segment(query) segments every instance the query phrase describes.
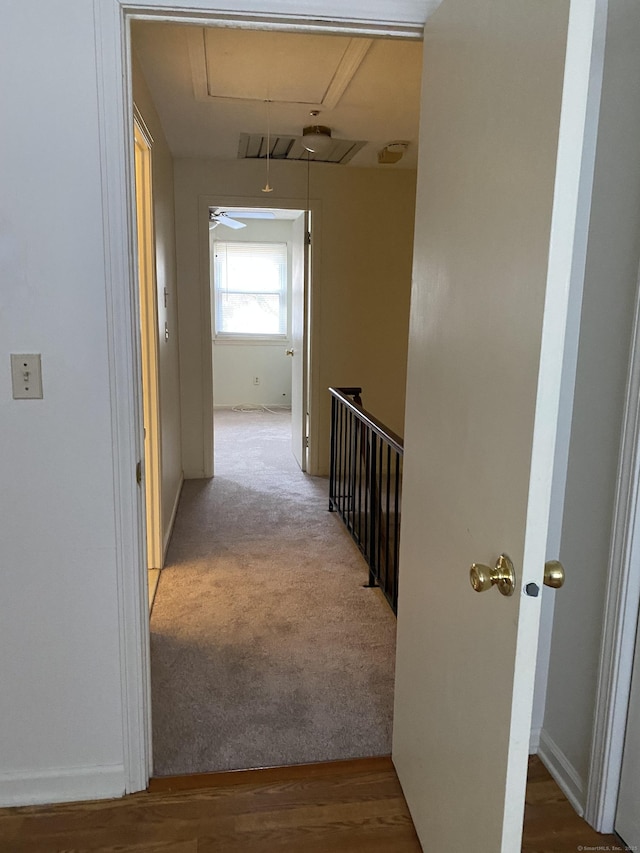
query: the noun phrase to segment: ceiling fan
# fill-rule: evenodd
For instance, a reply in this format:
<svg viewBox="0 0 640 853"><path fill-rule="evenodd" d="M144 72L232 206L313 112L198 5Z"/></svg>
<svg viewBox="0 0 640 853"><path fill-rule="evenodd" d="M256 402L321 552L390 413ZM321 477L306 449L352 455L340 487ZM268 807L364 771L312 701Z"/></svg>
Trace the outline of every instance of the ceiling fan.
<svg viewBox="0 0 640 853"><path fill-rule="evenodd" d="M233 229L240 229L246 227L245 223L241 222L229 215L229 211L219 208L209 210L210 230L212 230L219 225L224 225ZM232 210L233 215L245 219L274 219L275 215L274 211L255 209L253 210Z"/></svg>
<svg viewBox="0 0 640 853"><path fill-rule="evenodd" d="M245 223L240 222L232 218L224 211L210 210L209 215L210 224L208 229L212 230L219 225L224 225L233 229L240 229L246 227Z"/></svg>

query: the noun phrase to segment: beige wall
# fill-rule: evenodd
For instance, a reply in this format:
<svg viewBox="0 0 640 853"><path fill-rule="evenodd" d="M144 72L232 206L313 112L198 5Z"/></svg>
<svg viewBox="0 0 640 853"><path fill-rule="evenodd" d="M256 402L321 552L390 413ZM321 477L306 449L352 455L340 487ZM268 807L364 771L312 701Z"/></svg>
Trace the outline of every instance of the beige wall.
<svg viewBox="0 0 640 853"><path fill-rule="evenodd" d="M173 161L155 108L134 54L133 59L133 88L134 100L153 138L152 155L154 218L156 245L156 272L158 300L159 377L160 397L162 497L162 524L165 549L168 542L172 520L182 481L180 393L179 372L179 346L176 279ZM169 339L165 341L165 322L169 332Z"/></svg>
<svg viewBox="0 0 640 853"><path fill-rule="evenodd" d="M331 385L362 385L364 406L401 435L403 431L407 341L415 193L415 173L317 165L311 168L311 196L320 211L314 227L314 251L319 254L313 286L314 293L312 374L316 397L314 421L318 444L317 473L328 473L329 396L326 389ZM180 317L184 470L186 476L203 476L203 417L206 410L202 379L205 372L201 325L202 290L208 283L201 270L203 230L198 221L204 198L215 204L216 196L259 197L265 179L264 164L256 161L223 162L184 159L175 161L175 184ZM305 201L307 172L305 164L272 162L270 182L275 189L268 202L277 208L279 200Z"/></svg>
<svg viewBox="0 0 640 853"><path fill-rule="evenodd" d="M640 7L632 0L619 0L609 6L608 33L586 272L560 556L567 573L566 585L556 595L547 697L541 746L552 762L569 769L575 798L584 805L593 723L621 429L640 248L640 103L636 94L640 91Z"/></svg>

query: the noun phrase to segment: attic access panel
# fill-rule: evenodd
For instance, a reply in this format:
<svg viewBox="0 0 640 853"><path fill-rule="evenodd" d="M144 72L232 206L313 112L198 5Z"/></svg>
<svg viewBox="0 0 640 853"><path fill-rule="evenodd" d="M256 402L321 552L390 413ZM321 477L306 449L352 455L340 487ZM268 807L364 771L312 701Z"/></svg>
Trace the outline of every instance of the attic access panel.
<svg viewBox="0 0 640 853"><path fill-rule="evenodd" d="M277 103L301 105L327 110L335 108L366 55L372 43L372 39L308 34L295 34L271 31L237 30L230 28L194 28L187 31L187 36L195 98L201 101L271 101Z"/></svg>
<svg viewBox="0 0 640 853"><path fill-rule="evenodd" d="M366 142L331 138L332 146L322 154L309 152L303 147L302 136L287 136L271 134L269 155L272 160L305 160L345 165L365 146ZM241 133L239 138L238 159L264 159L267 155L267 136L259 134Z"/></svg>

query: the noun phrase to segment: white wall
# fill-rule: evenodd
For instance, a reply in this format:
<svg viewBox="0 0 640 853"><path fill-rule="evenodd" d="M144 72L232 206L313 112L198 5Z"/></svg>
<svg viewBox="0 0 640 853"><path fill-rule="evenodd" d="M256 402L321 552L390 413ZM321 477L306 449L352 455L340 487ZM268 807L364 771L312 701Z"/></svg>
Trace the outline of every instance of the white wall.
<svg viewBox="0 0 640 853"><path fill-rule="evenodd" d="M3 128L0 145L0 416L2 440L0 450L0 804L118 794L124 790L122 696L120 674L112 436L105 297L106 278L102 216L93 7L84 0L3 4L0 32L0 110ZM14 401L10 390L9 352L41 352L44 400Z"/></svg>
<svg viewBox="0 0 640 853"><path fill-rule="evenodd" d="M291 405L291 359L286 356L285 351L290 344L290 336L286 341L266 342L216 339L214 335L213 348L214 390L214 406L232 406L244 404L261 405ZM291 256L292 220L247 220L245 229L233 231L220 225L212 233L213 240L244 242L275 242L288 244L288 291L291 295ZM289 327L290 321L291 301L289 297L288 307ZM253 383L254 376L260 379L259 386Z"/></svg>
<svg viewBox="0 0 640 853"><path fill-rule="evenodd" d="M286 343L253 343L241 344L230 341L214 344L214 404L215 408L242 405L291 406L291 360L285 354ZM259 377L259 385L253 384L253 377Z"/></svg>
<svg viewBox="0 0 640 853"><path fill-rule="evenodd" d="M315 164L311 171L311 197L322 211L314 229L318 266L314 281L313 348L313 380L318 398L313 426L319 446L317 473L328 473L329 396L326 389L331 385L362 385L364 405L397 433L403 433L407 341L416 175L409 171L353 168ZM221 162L197 160L175 160L175 171L180 315L184 469L187 476L202 476L203 444L203 354L200 327L202 288L208 285L200 270L202 230L198 230L199 200L206 198L215 203L216 196L256 197L264 183L264 164L258 161ZM277 208L279 199L306 199L306 164L272 161L270 182L276 190L268 202Z"/></svg>
<svg viewBox="0 0 640 853"><path fill-rule="evenodd" d="M632 0L617 0L609 5L608 32L582 315L560 557L566 569L566 584L556 595L546 708L541 739L541 754L563 781L579 806L584 806L590 754L615 490L634 301L640 254L640 92L640 7Z"/></svg>
<svg viewBox="0 0 640 853"><path fill-rule="evenodd" d="M160 413L163 541L166 551L182 482L180 389L179 366L179 348L175 243L173 160L158 116L134 53L133 58L133 90L134 100L153 138L152 155L154 217L156 248L156 272L158 319L158 356ZM165 322L169 333L169 339L165 340Z"/></svg>

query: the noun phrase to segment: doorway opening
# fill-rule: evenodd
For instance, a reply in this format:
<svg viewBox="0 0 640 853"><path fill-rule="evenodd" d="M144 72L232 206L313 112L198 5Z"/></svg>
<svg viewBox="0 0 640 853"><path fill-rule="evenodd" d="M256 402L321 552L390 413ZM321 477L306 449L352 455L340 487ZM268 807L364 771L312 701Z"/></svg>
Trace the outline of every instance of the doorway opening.
<svg viewBox="0 0 640 853"><path fill-rule="evenodd" d="M366 156L361 169L348 170L336 160L311 164L309 154L294 158L296 144L275 141L270 180L279 196L255 197L264 180L264 162L221 160L193 181L193 194L185 205L185 173L198 164L178 161L174 183L177 232L189 242L178 246L180 299L182 391L183 449L203 448L194 463L185 462L185 481L169 559L154 608L151 641L155 772L164 775L293 762L301 763L391 752L395 619L377 590L364 590L368 571L352 541L328 510L327 480L303 477L304 470L314 475L328 473L329 385L363 383L366 403L397 432L402 432L415 179L415 152L404 147L379 167L376 150L335 138L339 157ZM274 341L240 339L234 314L228 327L219 324L215 253L239 254L242 234L255 244L287 242L291 280L286 330L276 323ZM236 479L214 451L228 409L264 406L275 411L279 396L260 398L256 392L268 389L264 371L270 353L290 372L291 431L284 446L272 429L260 454L255 437L241 447L239 423L231 432L229 459L243 464L249 480ZM166 699L171 691L202 720L213 711L240 725L244 735L225 730L219 717L197 730L182 726L184 738L170 739L185 718ZM227 594L243 600L237 623L256 632L249 644L244 634L231 640L224 622L233 610ZM389 44L365 40L384 79L389 63ZM234 285L224 306L250 305L246 288ZM173 578L173 602L186 621L171 629L167 593ZM257 686L256 677L243 687L237 671L271 673L267 684ZM203 610L205 600L222 606L222 612L207 612L204 626L187 621ZM266 236L269 211L289 235ZM289 470L275 483L267 477L279 457ZM217 739L231 754L211 756L206 747ZM197 671L205 676L188 679L174 692L170 680ZM206 669L211 660L236 666L235 672ZM202 393L197 412L186 402L194 389ZM225 701L225 685L235 684L236 705ZM348 48L352 71L365 55ZM235 412L264 422L280 415ZM188 652L172 673L162 664ZM217 560L219 584L203 564ZM259 655L276 640L282 653ZM138 46L142 23L134 23L134 47ZM205 697L195 697L193 687L209 687ZM279 304L282 296L267 288L267 297ZM200 335L199 366L191 363ZM146 98L139 71L136 95ZM237 748L240 741L255 752L243 755ZM193 640L217 628L204 644ZM278 740L279 726L286 730L288 741ZM262 726L262 737L245 734ZM245 649L241 667L233 657ZM415 59L421 56L420 44L413 44ZM414 74L416 103L420 72ZM231 382L223 373L231 360ZM275 754L254 751L277 746ZM143 48L134 55L145 65ZM146 71L153 89L153 68ZM201 423L203 436L192 437ZM172 29L154 23L154 31ZM316 274L322 256L322 278Z"/></svg>
<svg viewBox="0 0 640 853"><path fill-rule="evenodd" d="M404 373L406 366L406 320L408 313L415 178L411 171L417 153L400 145L406 160L394 175L372 174L378 165L376 147L365 150L359 142L353 150L370 158L360 164L368 170L345 171L343 165L310 165L307 154L300 163L272 163L272 182L280 194L267 197L273 208L295 216L292 227L300 229L301 239L293 245L303 246L298 262L304 274L292 279L299 284L304 311L292 312L290 344L295 356L291 359L282 354L294 373L297 364L301 374L297 383L292 376L291 392L292 422L298 429L291 436L298 475L306 469L313 474L322 474L323 456L328 457L328 420L329 399L326 390L331 383L352 384L352 378L363 383L368 404L394 429L401 433L404 408ZM261 184L254 176L264 177L263 163L241 164L246 178L238 183L227 180L221 171L213 180L197 181L196 193L186 206L199 215L197 223L184 217L184 175L177 176L170 188L176 193L175 212L181 236L189 231L189 245L178 245L178 255L190 258L179 272L174 289L169 288L168 303L170 308L181 298L188 307L180 306L180 321L182 385L179 402L183 425L183 462L186 481L183 492L186 507L216 499L203 479L214 475L213 428L219 385L215 380L216 362L213 303L209 277L211 248L208 238L208 221L211 210L220 208L237 215L239 210L263 209L268 200L252 197ZM321 594L313 613L322 614L327 591L319 580L328 580L336 601L348 602L350 597L338 591L336 572L312 572L314 579L307 597L310 602L315 591ZM366 714L356 713L350 716L366 730L369 746L358 747L357 755L390 751L390 725L385 747L375 747ZM320 220L323 224L322 243L332 247L322 254L322 304L317 306L316 287L312 296L309 284L313 267L315 284L320 255ZM385 53L398 43L364 39L373 54L382 53L377 62L385 76L390 63ZM301 756L295 760L316 760L354 755L344 750L345 732L342 726L338 735L327 739L342 749L339 753ZM305 528L296 535L297 562L312 565L304 540L310 531ZM416 102L419 91L419 72L414 86L405 85L399 70L397 85L404 93L403 103L411 100L407 93L415 88ZM288 521L278 513L283 508L292 509L292 500L285 501L271 514L279 520L274 529L279 533ZM365 55L351 48L347 51L348 65L342 71L356 68ZM355 556L360 561L351 541L347 539L347 555L339 562L349 571ZM375 601L376 591L361 592L366 576L351 584L357 598L365 596ZM250 539L261 522L247 520L246 513L237 513ZM324 498L317 504L322 524L334 524L327 511L328 499ZM136 39L141 21L133 23L134 47L134 79L140 68ZM378 712L385 704L389 710L392 702L372 695L372 701L363 703ZM404 45L403 54L412 49L416 57L421 56L421 45L416 41ZM342 714L330 712L324 715L327 720L341 721ZM153 677L152 688L162 690L163 678ZM323 740L307 733L304 743L313 744ZM334 630L346 619L336 618L327 622ZM315 227L311 247L305 237L311 230L311 218ZM380 599L381 611L394 622L385 602ZM300 399L300 417L295 417L296 388ZM229 159L222 168L224 173L234 171L234 165ZM317 323L321 313L323 317L323 336L320 340ZM348 641L345 647L354 654L359 643ZM319 363L329 364L330 375L322 375ZM178 552L177 562L186 566L187 554ZM142 82L140 100L150 107ZM357 41L350 32L341 37L343 42ZM336 547L325 547L325 553L336 558ZM175 340L174 327L169 317L171 340ZM195 390L200 395L196 407L192 406ZM396 169L397 158L384 161ZM392 92L384 96L398 106ZM376 88L377 110L380 106L380 90ZM193 363L193 352L198 352L199 365ZM351 700L357 691L344 689ZM348 75L342 77L342 85L348 88ZM311 174L313 193L309 192L309 170ZM217 469L213 482L223 479ZM226 343L227 349L238 348L238 344ZM294 322L296 317L303 317L297 329ZM404 61L399 67L404 72L409 64ZM314 618L307 618L305 623L314 625ZM176 524L180 527L181 517L178 511ZM214 234L220 234L223 229L219 225ZM154 617L161 614L156 604ZM255 178L249 184L246 177L251 175ZM183 296L191 286L192 295ZM400 131L399 136L415 135ZM155 22L157 30L166 27ZM186 169L193 164L179 163ZM203 517L210 524L206 509ZM322 535L311 537L321 542ZM204 436L197 435L201 425ZM317 358L319 347L325 350ZM266 613L275 614L275 606ZM165 397L163 404L172 405ZM341 95L333 90L333 98ZM305 227L303 211L308 219ZM295 341L303 341L300 349ZM336 139L337 146L345 141ZM369 637L376 640L375 631ZM316 333L311 340L312 327Z"/></svg>
<svg viewBox="0 0 640 853"><path fill-rule="evenodd" d="M294 208L240 207L219 205L209 208L209 217L214 423L214 472L221 451L216 440L215 422L230 410L237 414L262 413L264 422L278 416L287 426L291 451L302 472L307 470L309 406L309 375L311 282L309 256L311 241L307 211ZM261 421L254 418L255 425L258 429Z"/></svg>

